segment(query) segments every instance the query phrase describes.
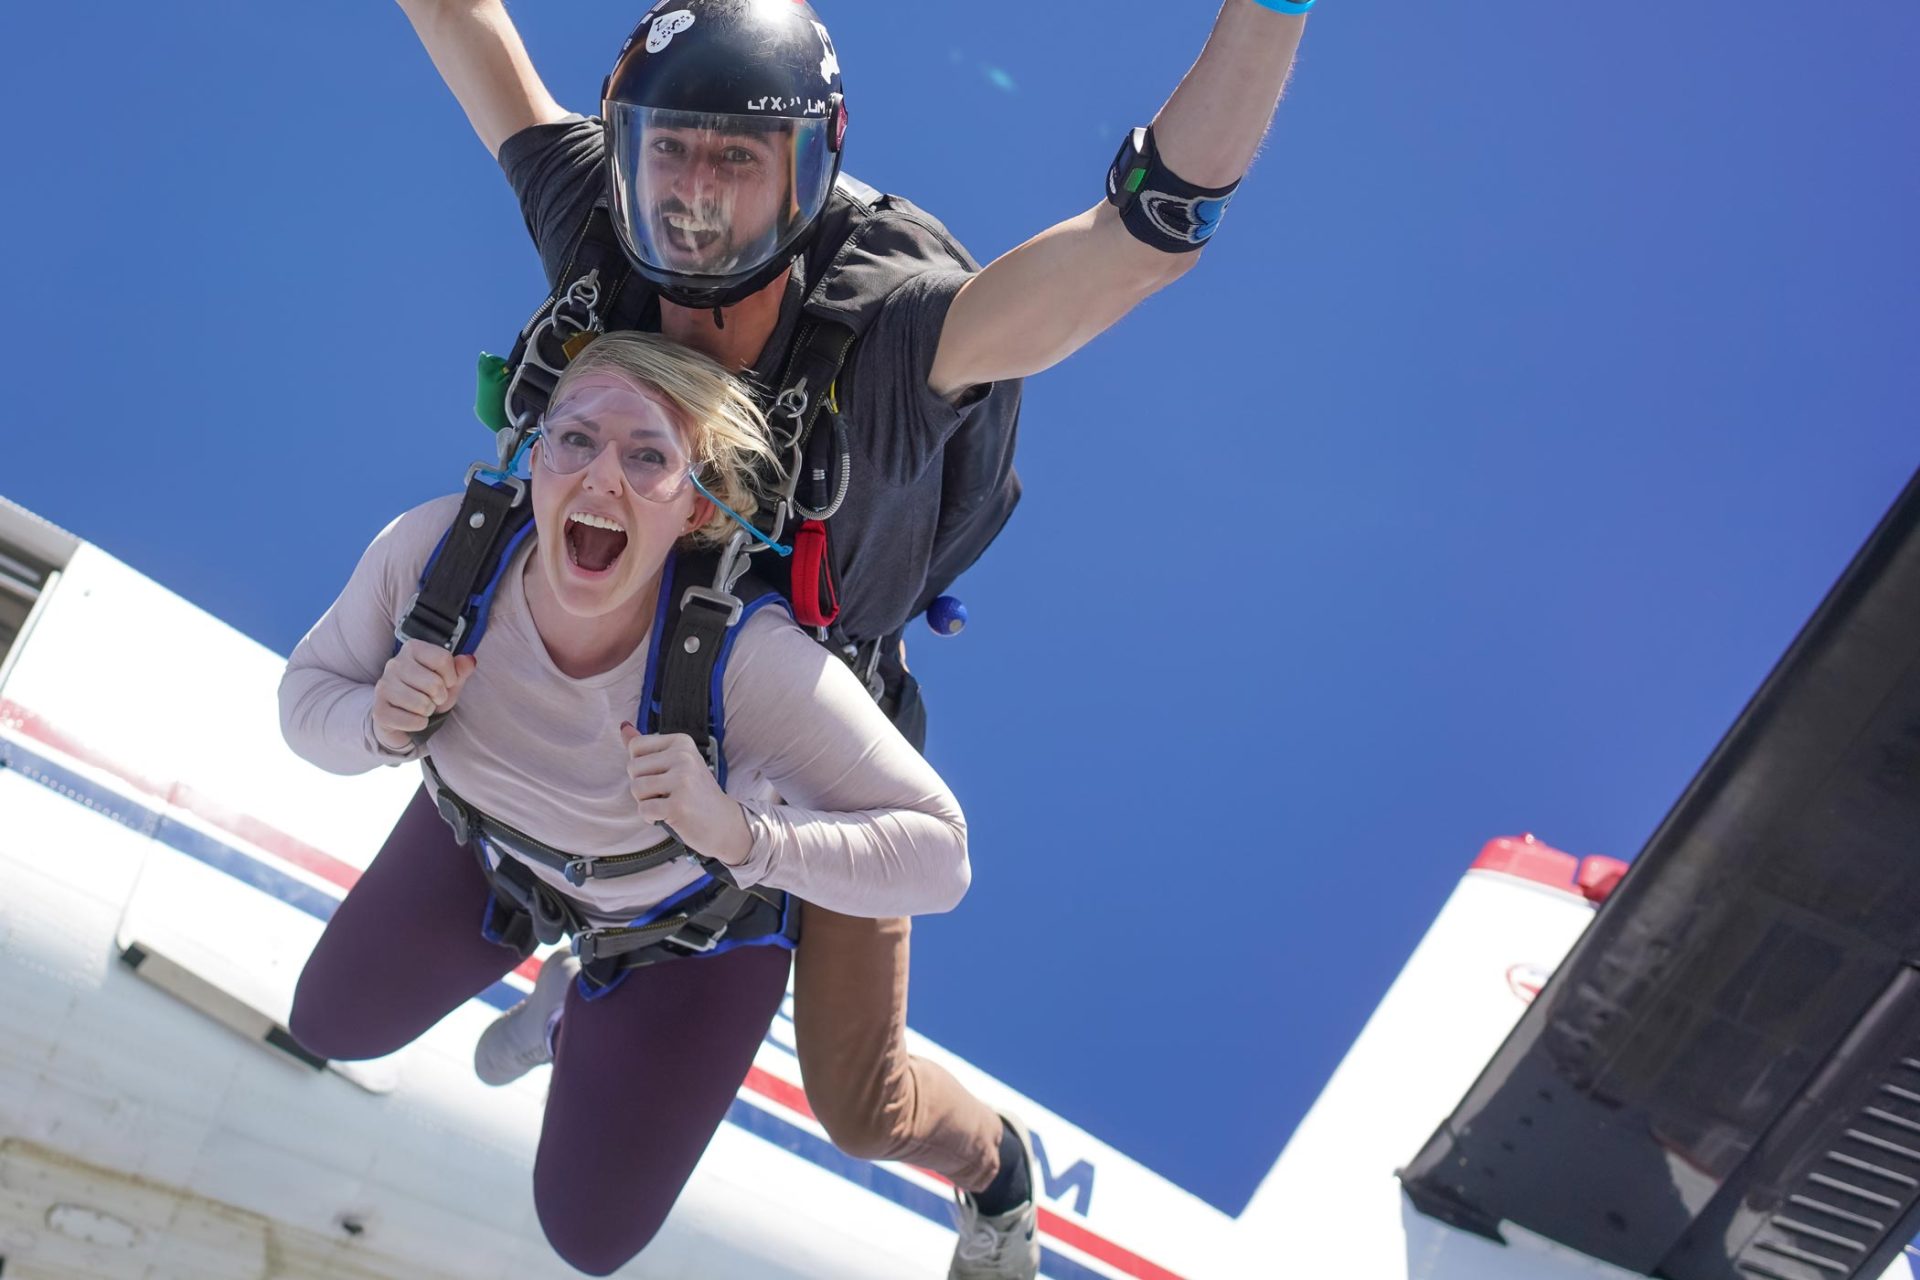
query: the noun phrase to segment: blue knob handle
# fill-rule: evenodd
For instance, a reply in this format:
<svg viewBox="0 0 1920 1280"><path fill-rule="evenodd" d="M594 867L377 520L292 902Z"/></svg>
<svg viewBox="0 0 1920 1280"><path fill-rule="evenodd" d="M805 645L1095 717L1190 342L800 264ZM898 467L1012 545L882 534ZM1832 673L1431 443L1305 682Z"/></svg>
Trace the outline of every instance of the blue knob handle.
<svg viewBox="0 0 1920 1280"><path fill-rule="evenodd" d="M934 599L926 610L926 620L928 625L936 634L944 636L958 635L965 627L970 616L964 603L955 597L943 595Z"/></svg>

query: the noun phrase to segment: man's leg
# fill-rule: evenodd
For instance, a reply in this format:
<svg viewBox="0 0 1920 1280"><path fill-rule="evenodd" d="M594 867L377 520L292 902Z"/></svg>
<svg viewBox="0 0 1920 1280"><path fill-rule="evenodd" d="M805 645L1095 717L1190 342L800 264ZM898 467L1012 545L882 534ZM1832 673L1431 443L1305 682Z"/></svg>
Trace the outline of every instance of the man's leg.
<svg viewBox="0 0 1920 1280"><path fill-rule="evenodd" d="M941 1067L908 1054L905 1039L911 920L857 918L832 912L803 903L801 942L796 954L794 1014L797 1051L811 1108L838 1148L858 1158L906 1161L942 1174L970 1192L985 1190L999 1172L1004 1128L1000 1116Z"/></svg>
<svg viewBox="0 0 1920 1280"><path fill-rule="evenodd" d="M852 1156L905 1161L944 1175L963 1192L954 1211L959 1237L948 1280L1033 1280L1040 1263L1029 1139L1024 1130L977 1099L943 1068L908 1054L905 1041L911 920L903 918L876 920L841 915L804 903L801 942L797 952L794 1008L796 1047L810 1104L835 1145ZM880 650L885 693L879 705L916 750L924 750L927 720L918 682L906 668L904 644L890 636Z"/></svg>
<svg viewBox="0 0 1920 1280"><path fill-rule="evenodd" d="M335 912L309 958L297 984L288 1030L309 1051L339 1060L365 1059L394 1052L516 967L520 958L514 950L485 941L479 932L489 889L472 852L458 845L423 789L415 796L378 855Z"/></svg>
<svg viewBox="0 0 1920 1280"><path fill-rule="evenodd" d="M609 1275L651 1242L736 1095L785 993L789 954L777 946L747 946L713 957L681 959L634 970L614 991L589 1001L573 986L561 1021L534 1175L535 1206L548 1239L565 1262L592 1275Z"/></svg>

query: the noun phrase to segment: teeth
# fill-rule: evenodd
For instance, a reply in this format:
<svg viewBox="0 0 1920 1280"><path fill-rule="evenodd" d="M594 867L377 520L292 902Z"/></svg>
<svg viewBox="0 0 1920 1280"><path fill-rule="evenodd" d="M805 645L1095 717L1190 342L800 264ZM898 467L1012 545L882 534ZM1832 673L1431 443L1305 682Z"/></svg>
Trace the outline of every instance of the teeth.
<svg viewBox="0 0 1920 1280"><path fill-rule="evenodd" d="M609 518L595 514L583 512L577 512L569 515L568 520L588 526L622 533L626 532L624 526Z"/></svg>
<svg viewBox="0 0 1920 1280"><path fill-rule="evenodd" d="M679 214L666 214L665 221L671 226L684 232L693 233L705 233L718 230L718 227L703 220Z"/></svg>

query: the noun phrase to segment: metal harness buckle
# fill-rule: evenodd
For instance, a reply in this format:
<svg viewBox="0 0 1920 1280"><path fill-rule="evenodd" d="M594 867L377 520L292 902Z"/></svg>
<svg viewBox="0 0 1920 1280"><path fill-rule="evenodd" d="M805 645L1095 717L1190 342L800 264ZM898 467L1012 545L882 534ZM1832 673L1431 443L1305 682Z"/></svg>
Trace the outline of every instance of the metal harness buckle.
<svg viewBox="0 0 1920 1280"><path fill-rule="evenodd" d="M463 488L471 484L476 477L484 478L491 484L508 486L514 493L508 509L517 508L526 499L527 487L526 482L503 469L508 460L503 458L501 467L496 467L477 461L468 468L463 483ZM480 518L477 511L474 518Z"/></svg>
<svg viewBox="0 0 1920 1280"><path fill-rule="evenodd" d="M722 923L717 931L710 932L690 918L663 941L686 950L695 955L711 952L729 930L729 924ZM690 930L704 940L698 942L691 941L685 933Z"/></svg>
<svg viewBox="0 0 1920 1280"><path fill-rule="evenodd" d="M716 607L726 612L725 626L730 628L738 622L743 612L743 602L737 597L727 592L710 587L695 585L687 588L682 597L682 607L683 613L691 603L697 600L704 604Z"/></svg>
<svg viewBox="0 0 1920 1280"><path fill-rule="evenodd" d="M412 639L428 639L428 637L412 634L406 629L413 620L415 606L419 600L420 592L416 591L409 599L400 614L400 621L396 624L393 634L396 641L403 644ZM455 653L468 627L468 616L463 612L456 620L454 627L442 647Z"/></svg>

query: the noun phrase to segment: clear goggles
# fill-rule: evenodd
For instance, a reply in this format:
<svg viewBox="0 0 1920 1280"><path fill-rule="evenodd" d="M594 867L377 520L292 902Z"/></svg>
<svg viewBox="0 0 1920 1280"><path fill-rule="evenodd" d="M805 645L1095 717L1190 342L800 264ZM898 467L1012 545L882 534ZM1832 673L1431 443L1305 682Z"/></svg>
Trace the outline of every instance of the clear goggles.
<svg viewBox="0 0 1920 1280"><path fill-rule="evenodd" d="M654 502L671 502L695 482L692 460L678 432L660 424L653 412L636 413L636 404L645 404L629 392L594 386L551 406L539 421L539 455L544 468L555 475L571 475L584 470L612 446L616 450L627 484L638 496Z"/></svg>
<svg viewBox="0 0 1920 1280"><path fill-rule="evenodd" d="M829 119L686 112L611 102L604 104L611 132L614 220L628 251L645 267L718 287L746 277L792 249L825 205L831 191L834 170Z"/></svg>
<svg viewBox="0 0 1920 1280"><path fill-rule="evenodd" d="M792 550L771 540L700 481L692 459L678 431L661 424L651 406L630 391L595 385L551 405L541 418L538 429L521 444L520 455L537 440L542 468L556 475L578 474L611 448L616 448L625 482L640 498L659 503L674 501L691 486L755 540L785 557Z"/></svg>

